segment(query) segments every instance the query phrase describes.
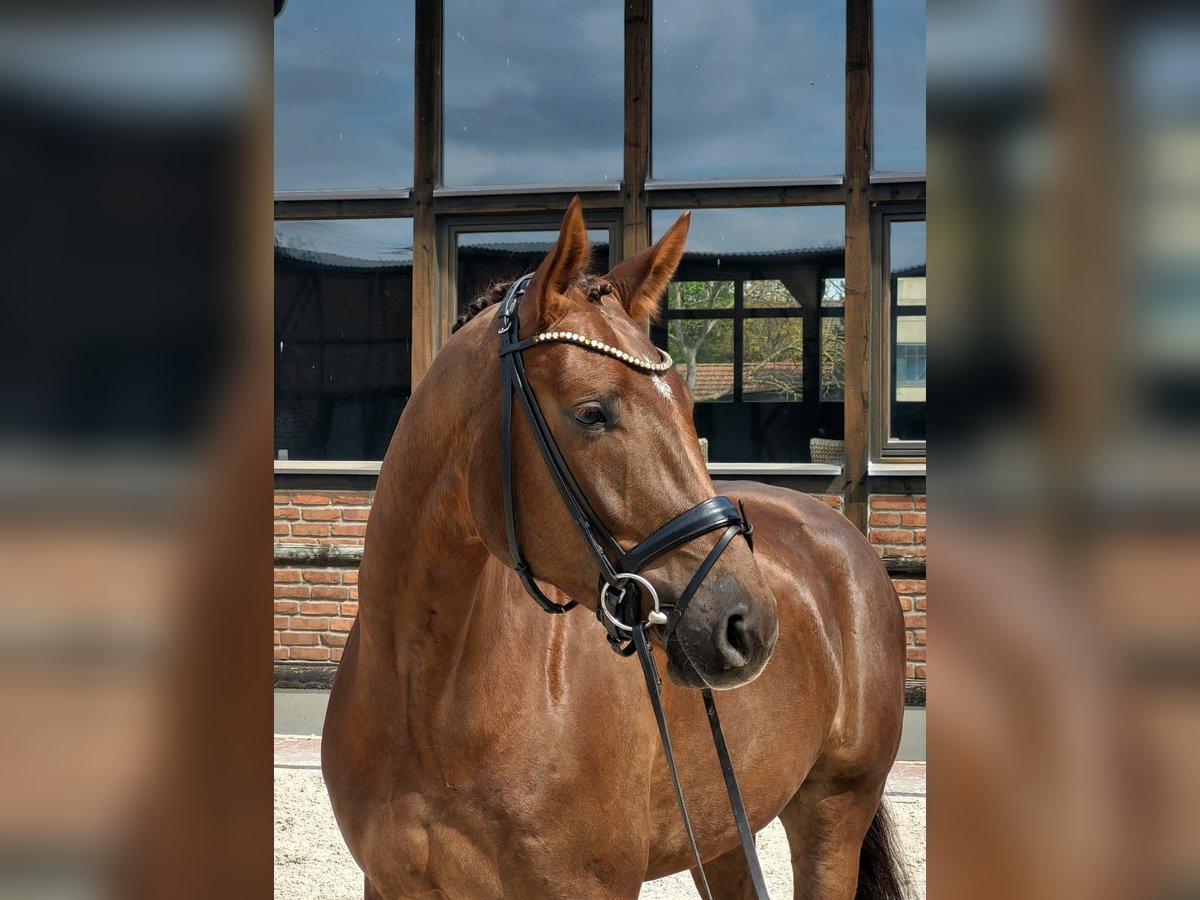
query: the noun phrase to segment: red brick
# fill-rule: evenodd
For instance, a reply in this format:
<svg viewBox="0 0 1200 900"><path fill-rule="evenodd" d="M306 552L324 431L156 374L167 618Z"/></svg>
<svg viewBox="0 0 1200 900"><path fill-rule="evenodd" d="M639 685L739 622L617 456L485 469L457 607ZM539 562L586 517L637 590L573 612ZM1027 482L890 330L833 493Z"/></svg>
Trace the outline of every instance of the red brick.
<svg viewBox="0 0 1200 900"><path fill-rule="evenodd" d="M926 665L917 665L914 667L915 677L921 679L926 679Z"/></svg>
<svg viewBox="0 0 1200 900"><path fill-rule="evenodd" d="M333 584L338 584L341 580L340 574L335 570L308 570L303 573L303 580L310 583Z"/></svg>
<svg viewBox="0 0 1200 900"><path fill-rule="evenodd" d="M275 523L273 527L273 532L274 536L286 536L289 532L289 526L285 523Z"/></svg>
<svg viewBox="0 0 1200 900"><path fill-rule="evenodd" d="M312 596L315 598L335 600L344 600L349 598L349 592L348 588L323 585L312 587Z"/></svg>
<svg viewBox="0 0 1200 900"><path fill-rule="evenodd" d="M275 491L273 494L274 505L288 505L291 501L291 496L289 492L283 491Z"/></svg>
<svg viewBox="0 0 1200 900"><path fill-rule="evenodd" d="M274 602L274 613L281 614L294 614L298 612L299 604L294 601L280 601L278 600Z"/></svg>
<svg viewBox="0 0 1200 900"><path fill-rule="evenodd" d="M926 589L926 584L924 580L894 579L893 583L895 590L900 594L924 594Z"/></svg>
<svg viewBox="0 0 1200 900"><path fill-rule="evenodd" d="M907 496L872 496L870 499L870 508L873 510L912 510L914 507L914 498Z"/></svg>
<svg viewBox="0 0 1200 900"><path fill-rule="evenodd" d="M344 508L342 511L342 518L347 521L366 521L369 517L371 511L367 508Z"/></svg>
<svg viewBox="0 0 1200 900"><path fill-rule="evenodd" d="M302 516L305 521L320 521L329 522L336 521L339 517L339 510L332 508L324 507L322 508L307 508L303 510Z"/></svg>
<svg viewBox="0 0 1200 900"><path fill-rule="evenodd" d="M321 635L321 640L323 645L341 647L346 645L347 635L343 633L326 632Z"/></svg>
<svg viewBox="0 0 1200 900"><path fill-rule="evenodd" d="M922 529L914 532L914 538L916 543L921 544L926 543L926 537L927 533L925 529Z"/></svg>
<svg viewBox="0 0 1200 900"><path fill-rule="evenodd" d="M331 499L334 504L358 505L368 504L372 498L369 492L334 492Z"/></svg>
<svg viewBox="0 0 1200 900"><path fill-rule="evenodd" d="M330 652L330 657L331 661L340 662L342 658L343 652L343 648L337 647L339 648L332 648Z"/></svg>
<svg viewBox="0 0 1200 900"><path fill-rule="evenodd" d="M912 532L898 529L878 529L871 531L871 539L873 543L894 544L913 544L913 536Z"/></svg>
<svg viewBox="0 0 1200 900"><path fill-rule="evenodd" d="M912 661L921 662L926 662L926 654L927 652L925 647L907 647L907 659Z"/></svg>
<svg viewBox="0 0 1200 900"><path fill-rule="evenodd" d="M926 512L901 513L901 523L906 526L913 527L926 527Z"/></svg>
<svg viewBox="0 0 1200 900"><path fill-rule="evenodd" d="M330 628L335 631L344 631L348 632L353 626L354 619L347 617L338 617L330 620Z"/></svg>
<svg viewBox="0 0 1200 900"><path fill-rule="evenodd" d="M295 520L300 518L300 511L295 507L275 507L274 514L274 519L279 520Z"/></svg>
<svg viewBox="0 0 1200 900"><path fill-rule="evenodd" d="M914 643L923 646L927 643L927 630L916 631L914 635Z"/></svg>
<svg viewBox="0 0 1200 900"><path fill-rule="evenodd" d="M331 537L322 542L333 545L354 546L362 545L363 543L362 538L340 537Z"/></svg>
<svg viewBox="0 0 1200 900"><path fill-rule="evenodd" d="M915 599L915 608L919 611L926 611L927 605L927 597L919 597Z"/></svg>
<svg viewBox="0 0 1200 900"><path fill-rule="evenodd" d="M349 598L352 600L358 600L359 595L357 586L351 586L349 589Z"/></svg>
<svg viewBox="0 0 1200 900"><path fill-rule="evenodd" d="M277 583L295 583L301 581L301 576L299 570L289 569L282 569L276 568L274 571L274 581Z"/></svg>
<svg viewBox="0 0 1200 900"><path fill-rule="evenodd" d="M344 616L353 616L357 615L359 608L359 604L354 601L347 601L342 603L340 612Z"/></svg>
<svg viewBox="0 0 1200 900"><path fill-rule="evenodd" d="M318 537L327 536L330 532L330 526L326 524L314 524L300 523L292 526L292 534L298 536L307 536Z"/></svg>
<svg viewBox="0 0 1200 900"><path fill-rule="evenodd" d="M328 505L330 499L328 493L306 492L297 492L292 495L292 502L298 505Z"/></svg>
<svg viewBox="0 0 1200 900"><path fill-rule="evenodd" d="M869 517L869 525L874 526L896 526L901 524L901 514L897 512L880 512L878 513L872 512Z"/></svg>
<svg viewBox="0 0 1200 900"><path fill-rule="evenodd" d="M297 633L289 631L281 634L281 643L286 646L307 645L316 645L318 642L318 636L314 633Z"/></svg>
<svg viewBox="0 0 1200 900"><path fill-rule="evenodd" d="M287 615L273 615L273 627L276 629L286 629L289 623Z"/></svg>
<svg viewBox="0 0 1200 900"><path fill-rule="evenodd" d="M320 631L328 629L330 624L330 619L326 617L316 617L294 616L290 620L291 630L298 631Z"/></svg>
<svg viewBox="0 0 1200 900"><path fill-rule="evenodd" d="M332 526L332 534L335 536L364 536L366 531L366 526L362 524L336 524Z"/></svg>
<svg viewBox="0 0 1200 900"><path fill-rule="evenodd" d="M915 498L915 504L916 508L922 510L926 509L926 499L927 499L925 495L922 495Z"/></svg>
<svg viewBox="0 0 1200 900"><path fill-rule="evenodd" d="M290 653L289 648L280 646L274 648L274 660L286 660L290 658Z"/></svg>
<svg viewBox="0 0 1200 900"><path fill-rule="evenodd" d="M842 499L839 495L820 495L818 499L825 504L835 509L840 509L841 505Z"/></svg>
<svg viewBox="0 0 1200 900"><path fill-rule="evenodd" d="M305 585L275 585L273 589L273 596L276 598L306 598L310 596L311 588Z"/></svg>
<svg viewBox="0 0 1200 900"><path fill-rule="evenodd" d="M912 608L912 599L908 597L902 597L904 596L898 598L901 609L905 611L910 611Z"/></svg>
<svg viewBox="0 0 1200 900"><path fill-rule="evenodd" d="M330 649L323 647L293 647L291 650L291 658L295 659L311 661L328 661L330 658Z"/></svg>
<svg viewBox="0 0 1200 900"><path fill-rule="evenodd" d="M344 570L342 573L342 584L352 585L357 584L359 575L357 570Z"/></svg>
<svg viewBox="0 0 1200 900"><path fill-rule="evenodd" d="M904 620L905 628L909 629L916 628L925 628L927 623L926 615L921 613L913 613L904 615Z"/></svg>
<svg viewBox="0 0 1200 900"><path fill-rule="evenodd" d="M882 556L889 558L911 559L912 558L926 558L926 550L925 546L903 545L905 546L893 545L885 546L881 544L876 546L876 548Z"/></svg>
<svg viewBox="0 0 1200 900"><path fill-rule="evenodd" d="M915 667L914 663L910 662L906 662L906 677L911 678L915 677Z"/></svg>
<svg viewBox="0 0 1200 900"><path fill-rule="evenodd" d="M305 615L327 616L339 614L339 605L337 602L325 601L310 601L300 603L300 612Z"/></svg>

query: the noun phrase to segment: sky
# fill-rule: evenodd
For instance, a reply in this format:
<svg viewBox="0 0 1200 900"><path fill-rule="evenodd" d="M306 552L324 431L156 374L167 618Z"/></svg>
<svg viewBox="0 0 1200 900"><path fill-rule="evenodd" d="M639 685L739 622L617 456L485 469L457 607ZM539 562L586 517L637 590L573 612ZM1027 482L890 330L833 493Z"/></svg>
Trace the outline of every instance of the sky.
<svg viewBox="0 0 1200 900"><path fill-rule="evenodd" d="M658 180L837 177L844 169L844 4L836 0L749 0L735 5L719 0L655 0L653 30L652 177ZM450 186L619 182L621 176L623 109L623 5L617 0L565 3L560 0L492 0L488 3L447 0L445 10L445 183ZM276 190L405 188L411 185L413 125L413 11L404 0L290 0L275 25ZM910 172L924 168L924 0L876 0L876 66L880 112L876 117L877 169Z"/></svg>

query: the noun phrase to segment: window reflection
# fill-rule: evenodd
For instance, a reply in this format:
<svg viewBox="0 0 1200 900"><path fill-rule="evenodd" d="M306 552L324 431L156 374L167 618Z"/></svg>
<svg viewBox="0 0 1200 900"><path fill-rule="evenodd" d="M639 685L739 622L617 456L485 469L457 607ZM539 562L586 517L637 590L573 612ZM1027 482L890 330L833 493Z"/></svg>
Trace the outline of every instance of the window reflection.
<svg viewBox="0 0 1200 900"><path fill-rule="evenodd" d="M837 176L844 171L845 6L841 0L814 0L801 4L785 0L767 0L733 7L719 0L655 0L653 31L652 176L665 180Z"/></svg>
<svg viewBox="0 0 1200 900"><path fill-rule="evenodd" d="M874 0L874 96L873 119L874 132L873 167L879 173L921 173L925 171L926 129L925 0Z"/></svg>
<svg viewBox="0 0 1200 900"><path fill-rule="evenodd" d="M926 433L926 352L927 328L926 308L925 221L894 221L889 224L889 302L892 357L890 401L891 407L890 435L894 441L924 441Z"/></svg>
<svg viewBox="0 0 1200 900"><path fill-rule="evenodd" d="M411 389L411 291L412 229L410 220L279 221L275 225L275 453L276 459L339 460L381 460Z"/></svg>
<svg viewBox="0 0 1200 900"><path fill-rule="evenodd" d="M445 6L444 71L445 184L451 186L620 182L623 156L623 9L621 3L550 0L502 0L486 3L451 0Z"/></svg>
<svg viewBox="0 0 1200 900"><path fill-rule="evenodd" d="M844 290L842 234L844 210L838 208L703 210L694 212L686 254L668 290L662 322L652 329L652 337L672 354L678 372L691 389L697 433L708 439L711 461L812 462L813 437L836 445L843 433L844 339L840 339ZM656 238L674 221L677 213L655 210L650 224Z"/></svg>
<svg viewBox="0 0 1200 900"><path fill-rule="evenodd" d="M274 24L274 79L275 191L397 188L411 187L413 166L414 18L411 5L387 0L353 0L347 3L330 3L323 0L289 0Z"/></svg>

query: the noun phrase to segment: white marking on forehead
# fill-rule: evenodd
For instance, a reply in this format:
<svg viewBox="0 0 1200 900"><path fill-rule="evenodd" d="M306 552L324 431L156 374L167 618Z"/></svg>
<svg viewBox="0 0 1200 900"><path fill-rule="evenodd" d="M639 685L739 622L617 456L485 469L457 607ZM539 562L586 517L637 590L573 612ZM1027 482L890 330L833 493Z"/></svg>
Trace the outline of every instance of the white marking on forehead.
<svg viewBox="0 0 1200 900"><path fill-rule="evenodd" d="M655 388L659 394L669 401L673 400L673 392L668 382L662 376L656 375L652 375L651 379Z"/></svg>

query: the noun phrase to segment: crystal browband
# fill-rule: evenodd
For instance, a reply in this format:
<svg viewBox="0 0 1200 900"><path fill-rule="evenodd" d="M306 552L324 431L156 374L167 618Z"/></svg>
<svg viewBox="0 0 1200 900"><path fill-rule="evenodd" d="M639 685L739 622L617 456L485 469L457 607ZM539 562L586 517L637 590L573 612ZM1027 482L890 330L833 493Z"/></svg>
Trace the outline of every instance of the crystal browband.
<svg viewBox="0 0 1200 900"><path fill-rule="evenodd" d="M569 331L555 331L536 334L529 339L531 344L554 342L563 342L575 344L584 348L610 356L633 367L647 372L656 373L666 372L673 367L674 363L671 357L666 351L659 349L662 360L656 363L634 355L600 341Z"/></svg>

